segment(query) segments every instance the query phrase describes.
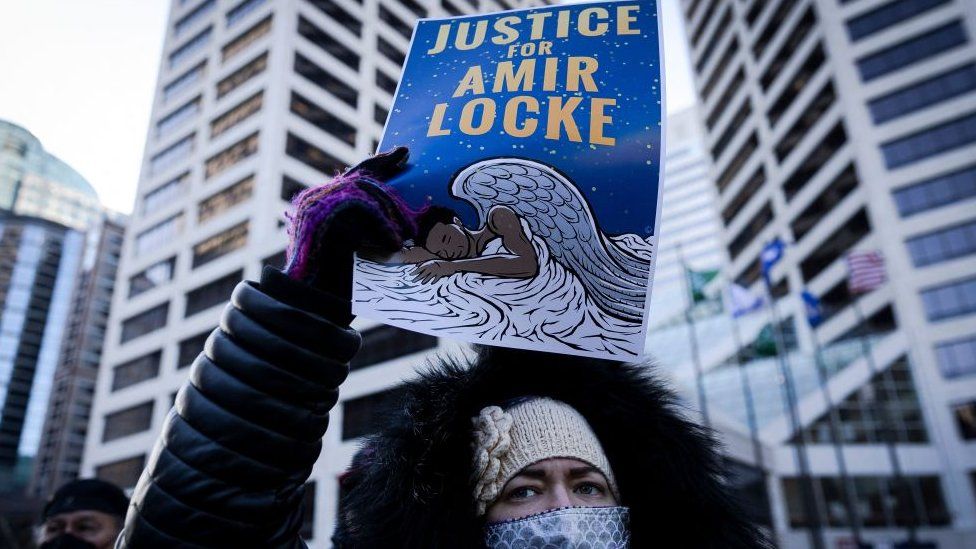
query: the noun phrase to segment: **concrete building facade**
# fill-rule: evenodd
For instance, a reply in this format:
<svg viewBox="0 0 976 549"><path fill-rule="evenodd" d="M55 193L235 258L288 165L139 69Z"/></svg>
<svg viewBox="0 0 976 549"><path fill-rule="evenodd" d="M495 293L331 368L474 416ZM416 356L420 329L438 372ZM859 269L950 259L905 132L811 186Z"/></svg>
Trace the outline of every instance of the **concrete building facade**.
<svg viewBox="0 0 976 549"><path fill-rule="evenodd" d="M938 541L940 547L968 547L976 542L976 194L976 4L962 0L793 0L726 2L718 0L686 0L682 2L725 232L729 278L763 293L759 253L776 236L789 244L784 259L771 271L773 293L801 348L809 353L815 343L869 342L871 353L832 370L827 392L810 391L799 401L800 434L782 417L763 428L764 441L777 445L775 466L786 505L777 511L776 523L784 547L808 547L811 518L803 513L796 481L799 470L794 443L803 436L829 543L850 535L842 500L838 464L825 423L832 408L839 421L844 455L854 486L865 539L889 542L904 539L913 526L921 539ZM865 296L852 296L847 288L846 254L862 250L879 250L885 258L888 282ZM826 321L811 330L798 295L805 287L822 300ZM897 485L898 468L906 482ZM895 458L886 443L893 441Z"/></svg>

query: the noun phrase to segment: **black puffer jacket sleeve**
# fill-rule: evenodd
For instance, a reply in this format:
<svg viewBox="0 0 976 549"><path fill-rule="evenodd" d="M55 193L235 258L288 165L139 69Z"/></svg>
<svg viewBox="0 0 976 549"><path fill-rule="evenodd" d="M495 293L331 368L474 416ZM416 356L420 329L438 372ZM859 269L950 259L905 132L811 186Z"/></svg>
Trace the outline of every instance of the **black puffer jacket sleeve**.
<svg viewBox="0 0 976 549"><path fill-rule="evenodd" d="M303 547L298 533L301 523L303 486L321 449L321 439L328 425L328 413L338 399L338 387L348 374L348 362L359 348L360 336L350 328L349 303L292 280L279 271L267 267L259 284L245 281L238 285L222 316L220 327L209 336L203 353L194 362L189 377L180 390L135 491L118 547Z"/></svg>

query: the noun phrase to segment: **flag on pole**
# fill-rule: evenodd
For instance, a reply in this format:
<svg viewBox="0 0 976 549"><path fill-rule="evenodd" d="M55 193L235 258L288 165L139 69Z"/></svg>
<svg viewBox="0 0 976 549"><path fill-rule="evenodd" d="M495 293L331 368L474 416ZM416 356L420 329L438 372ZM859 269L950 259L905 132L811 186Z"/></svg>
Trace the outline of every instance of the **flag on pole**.
<svg viewBox="0 0 976 549"><path fill-rule="evenodd" d="M883 256L879 251L875 250L857 251L848 253L846 257L848 269L848 289L850 293L855 295L872 291L883 285L887 279Z"/></svg>
<svg viewBox="0 0 976 549"><path fill-rule="evenodd" d="M728 293L729 309L733 317L737 318L757 310L763 306L764 300L762 296L756 296L746 288L738 284L734 283L730 285Z"/></svg>
<svg viewBox="0 0 976 549"><path fill-rule="evenodd" d="M762 274L765 280L769 283L771 269L782 259L785 249L785 245L779 237L777 237L765 245L760 255L761 266Z"/></svg>
<svg viewBox="0 0 976 549"><path fill-rule="evenodd" d="M762 329L756 337L751 346L753 353L758 357L772 357L778 354L772 326L767 323Z"/></svg>
<svg viewBox="0 0 976 549"><path fill-rule="evenodd" d="M720 271L716 270L697 271L686 268L685 270L688 281L688 285L691 296L692 305L706 301L707 297L705 293L705 289L708 284L717 277Z"/></svg>
<svg viewBox="0 0 976 549"><path fill-rule="evenodd" d="M816 327L823 322L823 312L820 300L808 290L804 290L801 295L803 300L806 317L810 326L815 328Z"/></svg>

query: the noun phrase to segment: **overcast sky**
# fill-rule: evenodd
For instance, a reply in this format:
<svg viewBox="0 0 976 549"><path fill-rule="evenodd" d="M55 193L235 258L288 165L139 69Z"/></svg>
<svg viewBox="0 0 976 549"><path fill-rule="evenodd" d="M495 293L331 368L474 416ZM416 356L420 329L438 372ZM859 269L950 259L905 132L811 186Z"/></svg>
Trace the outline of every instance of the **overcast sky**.
<svg viewBox="0 0 976 549"><path fill-rule="evenodd" d="M96 189L104 205L122 212L131 212L137 183L170 0L0 0L0 117L23 126L39 138L46 149L78 170ZM693 105L694 97L682 20L678 8L678 0L663 0L667 106L669 113Z"/></svg>

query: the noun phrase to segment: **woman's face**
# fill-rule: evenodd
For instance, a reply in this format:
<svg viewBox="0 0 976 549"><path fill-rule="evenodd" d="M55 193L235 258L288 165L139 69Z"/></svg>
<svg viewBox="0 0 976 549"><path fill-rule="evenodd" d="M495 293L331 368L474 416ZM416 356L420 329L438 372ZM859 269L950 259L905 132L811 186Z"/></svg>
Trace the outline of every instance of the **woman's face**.
<svg viewBox="0 0 976 549"><path fill-rule="evenodd" d="M457 218L453 224L437 223L431 228L424 247L431 252L442 259L451 260L469 258L472 254L470 238L467 233L461 226Z"/></svg>
<svg viewBox="0 0 976 549"><path fill-rule="evenodd" d="M528 466L507 482L497 500L487 509L486 516L487 522L491 523L520 518L550 510L568 507L605 507L614 506L618 504L611 492L606 478L598 469L580 460L569 458L550 458Z"/></svg>

